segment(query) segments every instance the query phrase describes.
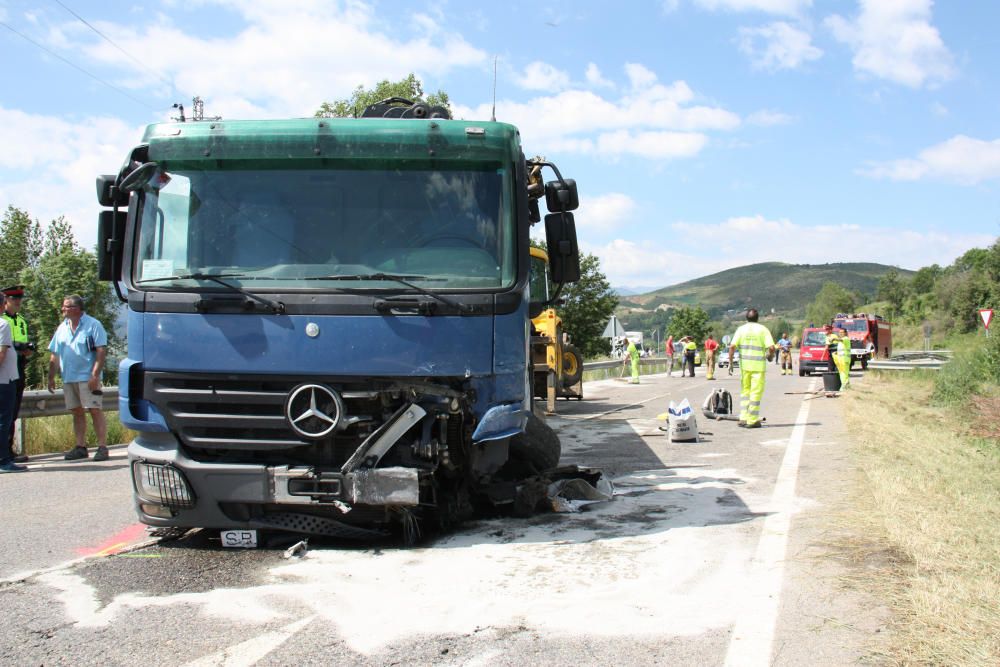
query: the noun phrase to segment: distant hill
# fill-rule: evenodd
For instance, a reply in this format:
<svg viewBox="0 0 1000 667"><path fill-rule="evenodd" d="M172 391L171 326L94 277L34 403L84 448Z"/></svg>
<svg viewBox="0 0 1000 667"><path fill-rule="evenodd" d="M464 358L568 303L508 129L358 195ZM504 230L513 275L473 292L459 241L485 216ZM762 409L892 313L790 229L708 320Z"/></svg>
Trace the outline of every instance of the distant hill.
<svg viewBox="0 0 1000 667"><path fill-rule="evenodd" d="M772 309L784 315L801 316L825 283L834 282L851 291L860 293L865 301L876 292L879 279L889 271L895 269L905 278L914 272L876 263L840 263L815 265L766 262L731 269L686 282L638 295L620 296L620 308L625 309L639 307L646 310L653 310L660 306L701 306L715 319L730 309L740 310L752 305L765 313Z"/></svg>
<svg viewBox="0 0 1000 667"><path fill-rule="evenodd" d="M636 288L623 286L621 287L612 287L611 289L613 293L620 297L625 296L631 296L638 295L643 293L643 288Z"/></svg>

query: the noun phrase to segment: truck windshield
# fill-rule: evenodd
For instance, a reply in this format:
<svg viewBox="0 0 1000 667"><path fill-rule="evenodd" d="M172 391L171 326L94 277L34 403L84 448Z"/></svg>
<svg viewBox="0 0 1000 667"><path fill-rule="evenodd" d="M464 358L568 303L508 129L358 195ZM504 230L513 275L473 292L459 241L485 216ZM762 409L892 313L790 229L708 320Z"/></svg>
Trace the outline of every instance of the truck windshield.
<svg viewBox="0 0 1000 667"><path fill-rule="evenodd" d="M240 285L252 280L252 290L285 289L337 290L341 284L318 277L344 275L371 278L352 283L351 288L386 288L380 275L411 275L425 289L495 289L512 285L516 276L515 233L507 172L495 164L461 165L461 169L342 169L236 168L223 162L210 169L173 166L156 174L144 188L133 267L133 282L147 281L143 288L195 287L190 275L221 274L236 275L226 280Z"/></svg>
<svg viewBox="0 0 1000 667"><path fill-rule="evenodd" d="M863 319L855 319L851 320L838 320L835 324L836 326L845 328L849 332L867 332L868 328L867 321Z"/></svg>

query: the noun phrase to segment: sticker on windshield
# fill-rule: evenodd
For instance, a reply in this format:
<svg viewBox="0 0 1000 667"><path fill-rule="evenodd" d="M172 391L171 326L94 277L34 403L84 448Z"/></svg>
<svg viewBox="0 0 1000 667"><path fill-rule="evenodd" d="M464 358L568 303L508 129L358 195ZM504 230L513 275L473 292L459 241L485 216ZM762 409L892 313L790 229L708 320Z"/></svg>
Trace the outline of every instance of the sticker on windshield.
<svg viewBox="0 0 1000 667"><path fill-rule="evenodd" d="M173 260L156 260L148 259L142 261L142 280L152 280L166 278L175 275L174 271Z"/></svg>

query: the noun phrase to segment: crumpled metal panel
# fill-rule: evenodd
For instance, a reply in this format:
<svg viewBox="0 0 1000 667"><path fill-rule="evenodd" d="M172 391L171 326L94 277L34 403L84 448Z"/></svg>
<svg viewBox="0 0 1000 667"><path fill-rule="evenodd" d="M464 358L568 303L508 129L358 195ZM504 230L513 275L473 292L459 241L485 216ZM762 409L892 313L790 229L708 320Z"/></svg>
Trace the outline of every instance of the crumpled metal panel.
<svg viewBox="0 0 1000 667"><path fill-rule="evenodd" d="M345 476L346 495L349 502L356 504L379 505L414 506L419 503L419 491L418 470L413 468L394 467L377 469L360 470Z"/></svg>

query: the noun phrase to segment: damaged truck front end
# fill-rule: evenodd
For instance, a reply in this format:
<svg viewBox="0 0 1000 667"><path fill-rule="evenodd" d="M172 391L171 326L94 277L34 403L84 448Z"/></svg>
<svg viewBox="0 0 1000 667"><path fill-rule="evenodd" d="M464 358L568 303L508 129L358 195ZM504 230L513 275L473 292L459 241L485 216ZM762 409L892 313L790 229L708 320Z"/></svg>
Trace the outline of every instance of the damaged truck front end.
<svg viewBox="0 0 1000 667"><path fill-rule="evenodd" d="M506 124L399 118L153 124L118 174L97 179L100 214L99 269L128 303L128 355L120 367L120 410L123 423L138 433L129 450L137 511L142 522L155 526L281 530L358 538L401 531L411 541L425 525L448 527L481 507L515 502L514 474L557 465L559 441L532 415L529 314L540 306L529 302L528 227L539 220L538 198L547 201L546 232L562 278L570 282L580 273L571 210L577 206L575 183L561 179L542 185L536 175L545 162L524 160L516 129Z"/></svg>

